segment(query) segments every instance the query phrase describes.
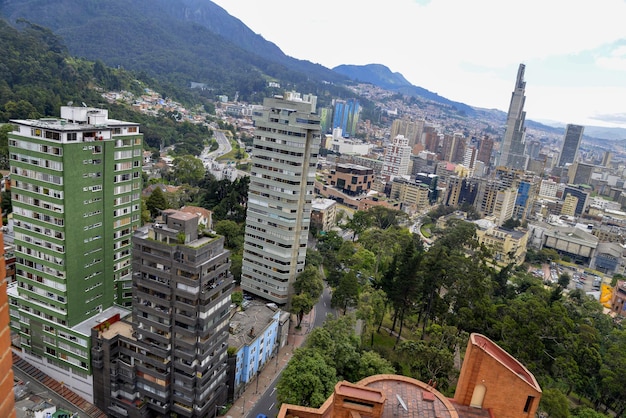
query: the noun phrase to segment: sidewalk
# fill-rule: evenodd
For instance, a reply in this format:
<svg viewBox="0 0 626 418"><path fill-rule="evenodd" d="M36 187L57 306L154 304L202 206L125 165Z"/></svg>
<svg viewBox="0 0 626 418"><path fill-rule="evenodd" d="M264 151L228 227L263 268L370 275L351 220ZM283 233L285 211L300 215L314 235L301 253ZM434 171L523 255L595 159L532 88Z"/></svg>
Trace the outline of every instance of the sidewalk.
<svg viewBox="0 0 626 418"><path fill-rule="evenodd" d="M245 418L257 402L263 395L267 387L271 385L281 371L285 368L291 357L294 350L302 345L311 329L315 316L315 307L309 314L304 315L300 329L296 329L294 321L290 323L289 333L287 338L288 344L282 347L279 351L277 358L270 359L265 365L258 375L249 383L242 396L237 399L226 413L218 416L237 418ZM258 393L257 390L257 383L256 379L258 379Z"/></svg>

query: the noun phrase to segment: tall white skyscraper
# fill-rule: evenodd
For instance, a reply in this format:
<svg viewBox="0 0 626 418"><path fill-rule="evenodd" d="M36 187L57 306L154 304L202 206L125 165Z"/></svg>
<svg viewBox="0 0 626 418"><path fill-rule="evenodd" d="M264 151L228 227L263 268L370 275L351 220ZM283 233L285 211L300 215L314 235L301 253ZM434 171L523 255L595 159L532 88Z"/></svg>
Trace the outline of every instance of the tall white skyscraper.
<svg viewBox="0 0 626 418"><path fill-rule="evenodd" d="M265 99L263 109L254 113L255 132L244 245L241 286L243 290L279 304L288 304L292 291L292 284L296 276L304 270L316 166L320 143L320 117L315 113L317 97L290 92L284 95Z"/></svg>
<svg viewBox="0 0 626 418"><path fill-rule="evenodd" d="M525 154L525 127L524 125L526 112L524 111L525 95L525 83L524 78L525 64L520 64L518 70L515 87L511 99L507 119L507 124L506 129L499 153L498 165L525 170L527 165L528 158Z"/></svg>

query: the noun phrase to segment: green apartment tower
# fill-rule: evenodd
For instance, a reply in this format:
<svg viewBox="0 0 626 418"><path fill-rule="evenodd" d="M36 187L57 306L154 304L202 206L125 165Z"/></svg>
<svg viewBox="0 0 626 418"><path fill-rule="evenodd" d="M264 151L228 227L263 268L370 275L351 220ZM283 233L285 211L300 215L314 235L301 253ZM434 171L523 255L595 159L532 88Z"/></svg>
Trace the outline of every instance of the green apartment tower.
<svg viewBox="0 0 626 418"><path fill-rule="evenodd" d="M109 119L107 110L87 107L63 106L60 117L31 120L12 120L15 129L9 135L9 147L16 261L16 282L9 288L11 327L14 334L13 344L21 349L19 355L93 403L90 351L91 328L111 318L129 315L132 298L132 236L140 221L142 179L141 174L143 144L138 124Z"/></svg>

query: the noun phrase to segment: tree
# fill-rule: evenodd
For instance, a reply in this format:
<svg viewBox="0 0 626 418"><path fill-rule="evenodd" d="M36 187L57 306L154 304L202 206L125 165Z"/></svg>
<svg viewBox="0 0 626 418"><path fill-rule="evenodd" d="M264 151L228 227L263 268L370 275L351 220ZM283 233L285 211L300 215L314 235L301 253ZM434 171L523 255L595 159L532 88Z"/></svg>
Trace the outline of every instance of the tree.
<svg viewBox="0 0 626 418"><path fill-rule="evenodd" d="M558 279L558 285L561 289L565 289L569 286L570 282L570 277L568 273L565 272L561 274Z"/></svg>
<svg viewBox="0 0 626 418"><path fill-rule="evenodd" d="M607 341L607 351L604 357L604 361L600 371L603 399L605 405L614 404L614 408L617 417L622 415L625 407L624 400L626 397L626 375L622 372L626 366L626 331L622 330L613 330Z"/></svg>
<svg viewBox="0 0 626 418"><path fill-rule="evenodd" d="M509 230L512 230L520 226L521 224L519 220L512 218L508 218L510 219L505 220L503 224L502 223L502 228Z"/></svg>
<svg viewBox="0 0 626 418"><path fill-rule="evenodd" d="M542 396L539 407L538 409L546 413L551 418L569 418L569 403L567 397L557 389L551 388L544 390Z"/></svg>
<svg viewBox="0 0 626 418"><path fill-rule="evenodd" d="M11 193L10 191L6 191L1 193L1 201L0 203L3 216L12 212L12 202Z"/></svg>
<svg viewBox="0 0 626 418"><path fill-rule="evenodd" d="M401 221L405 221L408 219L408 215L406 213L399 210L389 208L382 206L376 206L369 209L367 212L371 220L372 226L375 226L381 229L385 229L389 228L393 226L398 226Z"/></svg>
<svg viewBox="0 0 626 418"><path fill-rule="evenodd" d="M347 228L353 231L352 241L365 230L372 225L372 220L367 212L358 210L351 217L346 224Z"/></svg>
<svg viewBox="0 0 626 418"><path fill-rule="evenodd" d="M297 276L294 282L294 289L297 294L307 294L313 301L317 301L322 294L324 287L323 281L318 268L311 266L307 266L304 271Z"/></svg>
<svg viewBox="0 0 626 418"><path fill-rule="evenodd" d="M188 184L196 187L204 177L205 169L201 160L191 155L183 155L185 156L176 157L173 161L173 176L176 184Z"/></svg>
<svg viewBox="0 0 626 418"><path fill-rule="evenodd" d="M231 265L230 270L237 285L239 285L241 281L242 267L242 261L243 257L242 255L242 251L235 253L231 253Z"/></svg>
<svg viewBox="0 0 626 418"><path fill-rule="evenodd" d="M231 294L231 302L236 305L240 307L243 301L243 292L239 291L233 291Z"/></svg>
<svg viewBox="0 0 626 418"><path fill-rule="evenodd" d="M381 357L377 352L371 351L364 351L360 357L360 362L358 370L359 374L356 380L362 379L366 377L378 374L395 374L395 370L389 361Z"/></svg>
<svg viewBox="0 0 626 418"><path fill-rule="evenodd" d="M146 206L149 211L152 218L157 217L160 213L160 212L168 207L165 197L161 188L157 186L153 191L146 201Z"/></svg>
<svg viewBox="0 0 626 418"><path fill-rule="evenodd" d="M418 341L402 341L399 346L399 350L404 356L409 365L411 376L419 380L437 382L438 388L446 388L454 371L454 357L453 352L448 347L440 345L436 342Z"/></svg>
<svg viewBox="0 0 626 418"><path fill-rule="evenodd" d="M225 241L224 246L229 249L235 252L240 251L243 247L244 238L244 234L242 226L235 222L230 220L221 220L216 222L214 226L215 232L225 237Z"/></svg>
<svg viewBox="0 0 626 418"><path fill-rule="evenodd" d="M334 368L328 365L324 358L318 350L309 348L299 348L294 351L292 358L282 373L277 385L277 399L279 403L286 403L315 408L317 408L323 404L333 391L336 383L336 372Z"/></svg>
<svg viewBox="0 0 626 418"><path fill-rule="evenodd" d="M609 418L609 415L606 415L596 411L591 408L582 406L584 407L579 407L574 409L571 413L571 416L575 418Z"/></svg>
<svg viewBox="0 0 626 418"><path fill-rule="evenodd" d="M315 305L315 300L307 293L303 293L299 294L294 294L291 299L291 312L297 316L298 321L296 327L299 328L303 319L304 315L309 313Z"/></svg>
<svg viewBox="0 0 626 418"><path fill-rule="evenodd" d="M350 271L342 276L339 281L337 288L333 291L331 299L331 306L334 308L338 308L342 310L344 315L346 314L348 308L356 306L358 299L359 289L358 280L354 272Z"/></svg>
<svg viewBox="0 0 626 418"><path fill-rule="evenodd" d="M353 315L346 315L339 318L328 318L324 323L322 327L315 328L311 333L307 342L307 347L318 350L324 357L326 363L334 368L337 374L336 381L345 379L351 381L356 381L360 375L360 341L355 332L355 319Z"/></svg>
<svg viewBox="0 0 626 418"><path fill-rule="evenodd" d="M365 321L364 333L368 328L371 336L370 346L374 346L374 327L377 325L382 323L386 310L386 293L381 289L374 289L371 285L366 285L360 294L357 313L357 318Z"/></svg>

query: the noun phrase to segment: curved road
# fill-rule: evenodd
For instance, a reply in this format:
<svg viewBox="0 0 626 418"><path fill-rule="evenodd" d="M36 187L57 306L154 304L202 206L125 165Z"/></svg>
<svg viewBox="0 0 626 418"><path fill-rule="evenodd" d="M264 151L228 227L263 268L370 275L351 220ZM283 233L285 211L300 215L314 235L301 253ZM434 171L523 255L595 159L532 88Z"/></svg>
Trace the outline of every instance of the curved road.
<svg viewBox="0 0 626 418"><path fill-rule="evenodd" d="M246 415L245 417L256 418L258 414L263 414L269 417L277 416L279 409L276 399L276 384L281 374L278 374L272 384L268 386L265 392L255 405ZM335 310L330 307L331 294L329 286L325 286L323 293L314 309L314 319L313 324L308 324L307 334L314 328L322 325L326 318L327 314L334 314Z"/></svg>

